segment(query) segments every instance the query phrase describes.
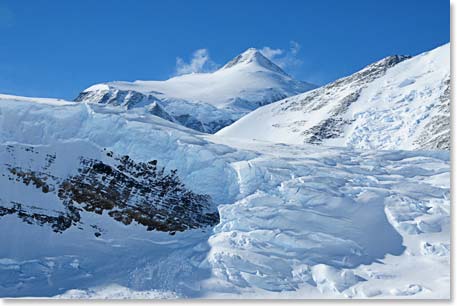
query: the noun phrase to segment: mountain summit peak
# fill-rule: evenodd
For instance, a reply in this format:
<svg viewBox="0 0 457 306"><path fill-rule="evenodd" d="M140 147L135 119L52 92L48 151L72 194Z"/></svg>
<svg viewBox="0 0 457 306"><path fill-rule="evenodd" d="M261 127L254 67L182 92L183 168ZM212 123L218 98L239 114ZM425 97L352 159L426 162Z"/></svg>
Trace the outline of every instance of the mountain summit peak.
<svg viewBox="0 0 457 306"><path fill-rule="evenodd" d="M255 48L249 48L234 58L221 68L226 69L231 68L237 66L241 64L257 64L257 65L272 71L285 75L287 75L280 67L275 64L269 59L259 50Z"/></svg>
<svg viewBox="0 0 457 306"><path fill-rule="evenodd" d="M252 48L249 48L242 53L241 54L242 56L247 57L252 57L250 58L257 56L264 56L261 52L260 50L250 47Z"/></svg>

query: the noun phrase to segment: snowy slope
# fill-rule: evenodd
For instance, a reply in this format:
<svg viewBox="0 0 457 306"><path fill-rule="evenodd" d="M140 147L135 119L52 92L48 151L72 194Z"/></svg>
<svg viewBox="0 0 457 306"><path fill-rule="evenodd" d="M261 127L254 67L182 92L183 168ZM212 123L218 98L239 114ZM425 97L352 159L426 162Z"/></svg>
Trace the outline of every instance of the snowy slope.
<svg viewBox="0 0 457 306"><path fill-rule="evenodd" d="M169 115L174 118L174 121L197 130L212 133L236 120L247 113L263 105L315 88L312 84L296 81L264 56L257 49L250 48L235 58L220 69L212 73L197 73L182 75L163 81L112 82L94 85L86 89L77 97L76 101L81 101L104 104L119 105L129 109L134 108L149 108L152 103L158 104Z"/></svg>
<svg viewBox="0 0 457 306"><path fill-rule="evenodd" d="M0 96L0 296L51 296L71 298L164 298L187 297L214 298L343 298L449 298L450 294L450 161L448 152L416 151L374 151L238 140L200 133L143 112L126 112L118 108L93 104L46 101L33 102L29 99ZM144 201L156 208L169 207L169 214L177 224L198 221L201 226L192 226L184 231L157 227L151 231L147 222L154 217L142 211ZM182 194L182 190L205 197L191 203L192 212L168 204ZM69 227L58 231L51 225L70 208L76 209L80 218L71 222ZM106 197L113 194L127 200L114 208L133 218L132 222L124 222L108 203ZM155 172L145 166L151 161L164 168L164 174L153 176L154 192L140 192L152 181L144 178ZM168 189L163 178L174 169L181 184L179 189ZM217 209L218 223L202 222L201 216ZM160 192L164 190L170 191L161 203Z"/></svg>
<svg viewBox="0 0 457 306"><path fill-rule="evenodd" d="M29 97L19 96L4 94L0 94L0 101L8 101L27 102L31 102L40 104L61 105L69 105L74 104L74 102L66 101L61 99L47 98L43 98Z"/></svg>
<svg viewBox="0 0 457 306"><path fill-rule="evenodd" d="M428 52L421 54L410 59L398 56L389 57L368 66L355 74L309 92L288 98L258 109L217 133L221 136L250 139L258 139L281 143L301 144L308 143L370 149L440 149L449 150L450 146L450 43Z"/></svg>

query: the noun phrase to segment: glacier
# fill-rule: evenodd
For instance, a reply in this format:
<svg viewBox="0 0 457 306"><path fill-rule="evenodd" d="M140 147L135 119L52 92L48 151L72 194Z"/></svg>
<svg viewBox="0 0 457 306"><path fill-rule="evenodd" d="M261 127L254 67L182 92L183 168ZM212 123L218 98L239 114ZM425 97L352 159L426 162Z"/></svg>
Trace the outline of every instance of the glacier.
<svg viewBox="0 0 457 306"><path fill-rule="evenodd" d="M0 243L0 297L101 298L425 298L450 298L450 156L447 150L386 150L306 144L283 143L202 133L137 109L125 110L116 106L0 95ZM98 212L84 209L86 202L74 200L72 206L80 213L80 220L57 233L44 221L59 217L66 205L59 197L60 180L81 175L82 160L100 161L130 178L128 169L121 168L110 156L128 156L133 168L155 160L164 170L164 176L174 171L187 191L211 198L203 210L193 210L193 219L198 220L203 213L217 211L218 221L215 226L203 222L198 226L186 230L178 229L150 230L140 222L123 223L110 215L111 207ZM97 182L118 184L107 176L96 173Z"/></svg>

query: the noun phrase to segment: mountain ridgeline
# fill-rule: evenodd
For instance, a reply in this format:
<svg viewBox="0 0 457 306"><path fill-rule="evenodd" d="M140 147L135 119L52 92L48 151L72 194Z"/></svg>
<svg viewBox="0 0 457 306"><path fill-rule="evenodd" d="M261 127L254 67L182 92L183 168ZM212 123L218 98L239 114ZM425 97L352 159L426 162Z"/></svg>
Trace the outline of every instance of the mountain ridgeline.
<svg viewBox="0 0 457 306"><path fill-rule="evenodd" d="M450 45L448 44L414 57L396 55L387 57L366 67L355 73L318 88L311 84L295 80L256 49L250 48L230 61L218 70L211 73L196 73L179 76L163 81L112 82L94 85L85 90L77 97L76 101L115 106L132 111L139 110L148 112L169 121L198 131L236 138L255 139L284 143L340 146L367 149L401 149L450 150Z"/></svg>
<svg viewBox="0 0 457 306"><path fill-rule="evenodd" d="M395 149L450 150L450 44L446 45L413 57L405 56L390 56L368 66L350 76L335 81L317 89L285 99L257 109L231 125L216 133L223 137L264 140L278 143L327 145L368 149Z"/></svg>
<svg viewBox="0 0 457 306"><path fill-rule="evenodd" d="M257 49L251 48L236 57L221 68L211 73L195 73L179 76L163 81L112 82L94 85L84 90L74 101L104 104L118 106L128 109L140 108L168 120L202 132L213 133L237 120L242 116L259 107L309 90L317 87L312 84L295 80L267 58Z"/></svg>

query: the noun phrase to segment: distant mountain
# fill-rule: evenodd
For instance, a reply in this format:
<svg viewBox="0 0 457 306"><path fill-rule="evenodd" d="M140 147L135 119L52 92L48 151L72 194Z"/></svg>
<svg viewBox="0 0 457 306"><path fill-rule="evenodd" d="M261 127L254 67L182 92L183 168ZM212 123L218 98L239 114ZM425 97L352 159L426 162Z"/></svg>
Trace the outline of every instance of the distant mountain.
<svg viewBox="0 0 457 306"><path fill-rule="evenodd" d="M295 80L256 49L251 48L236 57L217 71L210 73L196 73L179 76L163 81L112 82L94 85L86 89L77 97L75 101L115 105L128 109L135 108L144 108L148 111L152 107L153 113L165 119L170 120L199 131L213 133L225 126L230 124L252 110L290 96L307 91L316 87L315 85Z"/></svg>
<svg viewBox="0 0 457 306"><path fill-rule="evenodd" d="M300 144L305 143L353 147L367 149L403 149L450 150L450 45L447 44L433 50L411 58L404 56L390 56L368 66L354 74L309 92L285 99L258 109L217 133L229 137L265 140L280 143Z"/></svg>

